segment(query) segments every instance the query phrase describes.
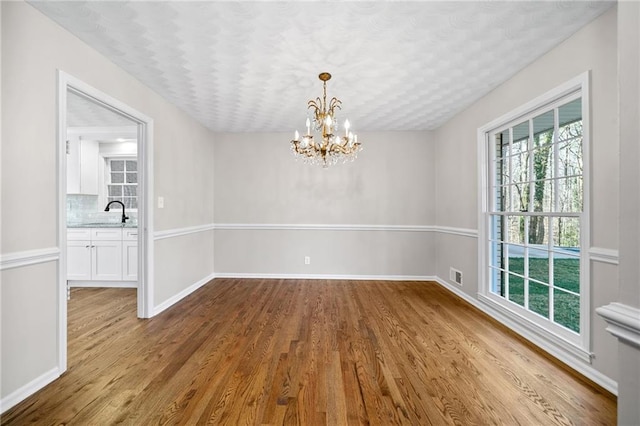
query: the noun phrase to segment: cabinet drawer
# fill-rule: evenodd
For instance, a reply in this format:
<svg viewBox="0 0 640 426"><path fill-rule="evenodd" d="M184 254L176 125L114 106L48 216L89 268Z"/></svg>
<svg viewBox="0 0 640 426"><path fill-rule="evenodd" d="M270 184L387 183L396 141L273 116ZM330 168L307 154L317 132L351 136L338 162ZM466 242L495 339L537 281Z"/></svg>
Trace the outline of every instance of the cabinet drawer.
<svg viewBox="0 0 640 426"><path fill-rule="evenodd" d="M122 241L122 228L91 228L91 237L92 241L106 241L115 240Z"/></svg>
<svg viewBox="0 0 640 426"><path fill-rule="evenodd" d="M122 230L123 234L123 240L128 241L137 241L138 237L138 230L137 228L127 229L126 228Z"/></svg>
<svg viewBox="0 0 640 426"><path fill-rule="evenodd" d="M72 241L87 241L91 240L91 229L85 228L67 228L67 240Z"/></svg>

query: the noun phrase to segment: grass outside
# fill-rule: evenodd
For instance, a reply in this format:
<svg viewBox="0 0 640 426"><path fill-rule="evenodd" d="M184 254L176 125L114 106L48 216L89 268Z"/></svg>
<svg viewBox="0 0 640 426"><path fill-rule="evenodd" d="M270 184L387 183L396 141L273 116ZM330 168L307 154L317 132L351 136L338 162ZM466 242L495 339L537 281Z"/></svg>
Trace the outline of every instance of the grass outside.
<svg viewBox="0 0 640 426"><path fill-rule="evenodd" d="M554 322L576 332L580 332L580 297L561 290L564 289L569 290L579 294L580 288L580 264L579 259L554 259L554 268L553 272L554 284ZM529 280L529 309L549 319L549 287ZM529 258L529 277L545 282L549 282L549 263L547 258ZM509 274L509 300L524 307L524 278ZM524 270L524 257L509 257L509 263L511 271L523 274Z"/></svg>

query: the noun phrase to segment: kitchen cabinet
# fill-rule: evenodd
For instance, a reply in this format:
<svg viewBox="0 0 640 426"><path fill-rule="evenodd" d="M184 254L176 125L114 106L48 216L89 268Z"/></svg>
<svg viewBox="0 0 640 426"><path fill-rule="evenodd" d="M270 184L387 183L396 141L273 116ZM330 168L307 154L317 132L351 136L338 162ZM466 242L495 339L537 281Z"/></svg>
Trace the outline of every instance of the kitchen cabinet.
<svg viewBox="0 0 640 426"><path fill-rule="evenodd" d="M68 240L67 245L67 280L92 280L91 240L80 240L78 241Z"/></svg>
<svg viewBox="0 0 640 426"><path fill-rule="evenodd" d="M67 143L67 193L72 194L83 194L98 195L98 183L99 145L98 141L84 140L78 137L71 137Z"/></svg>
<svg viewBox="0 0 640 426"><path fill-rule="evenodd" d="M67 279L71 281L101 281L105 282L122 281L137 281L137 228L126 229L120 228L67 228Z"/></svg>
<svg viewBox="0 0 640 426"><path fill-rule="evenodd" d="M122 268L123 280L132 281L137 281L138 263L138 233L137 229L123 229L122 252Z"/></svg>
<svg viewBox="0 0 640 426"><path fill-rule="evenodd" d="M91 260L92 272L92 280L103 281L122 281L122 241L110 241L92 240L92 256Z"/></svg>

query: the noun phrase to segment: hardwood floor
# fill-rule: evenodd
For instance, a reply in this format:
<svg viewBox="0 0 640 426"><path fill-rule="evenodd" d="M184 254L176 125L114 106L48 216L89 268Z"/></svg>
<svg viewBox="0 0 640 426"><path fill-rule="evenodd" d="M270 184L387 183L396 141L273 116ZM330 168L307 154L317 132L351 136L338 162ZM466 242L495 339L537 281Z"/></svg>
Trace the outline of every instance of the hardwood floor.
<svg viewBox="0 0 640 426"><path fill-rule="evenodd" d="M58 380L2 415L1 424L75 424L79 425L134 424L270 424L335 425L358 424L387 425L503 424L510 425L615 425L617 400L612 395L572 373L435 283L358 281L216 279L152 320L140 320L135 317L135 289L73 289L69 307L69 370Z"/></svg>

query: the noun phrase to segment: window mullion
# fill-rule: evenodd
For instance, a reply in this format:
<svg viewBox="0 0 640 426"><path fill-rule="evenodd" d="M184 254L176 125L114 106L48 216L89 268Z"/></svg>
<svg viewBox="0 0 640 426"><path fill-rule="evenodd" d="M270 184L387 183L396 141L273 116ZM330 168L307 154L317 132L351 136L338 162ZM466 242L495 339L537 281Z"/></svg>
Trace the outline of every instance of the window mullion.
<svg viewBox="0 0 640 426"><path fill-rule="evenodd" d="M552 212L556 213L556 218L560 219L557 214L559 211L559 194L558 185L560 172L559 157L559 109L557 106L554 110L554 121L553 144L553 169L554 171L552 188L553 192L553 201ZM553 235L551 235L549 239L550 252L549 259L549 319L553 322L555 322L555 290L554 275L555 257L552 250L553 246Z"/></svg>

